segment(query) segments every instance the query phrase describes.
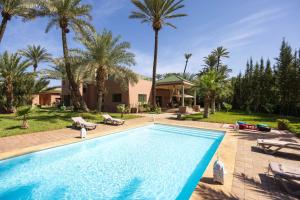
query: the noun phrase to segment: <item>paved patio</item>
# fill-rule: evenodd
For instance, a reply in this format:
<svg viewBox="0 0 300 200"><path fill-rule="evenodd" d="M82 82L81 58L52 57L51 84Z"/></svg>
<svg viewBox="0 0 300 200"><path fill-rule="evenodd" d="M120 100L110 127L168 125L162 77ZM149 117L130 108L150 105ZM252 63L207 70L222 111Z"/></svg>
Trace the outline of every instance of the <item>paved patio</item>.
<svg viewBox="0 0 300 200"><path fill-rule="evenodd" d="M268 164L271 162L275 162L287 164L298 167L300 168L300 152L296 150L284 149L274 155L269 155L264 153L261 149L256 146L256 142L257 138L283 138L288 140L292 139L300 142L300 140L296 138L291 134L283 131L277 131L270 133L261 133L245 132L241 132L237 134L238 140L238 147L236 157L234 179L233 177L232 194L238 199L261 200L266 200L270 199L281 200L298 199L288 195L280 185L281 184L276 183L272 177L267 174L268 168Z"/></svg>
<svg viewBox="0 0 300 200"><path fill-rule="evenodd" d="M222 124L191 121L178 121L174 119L174 115L169 113L158 115L142 115L145 117L128 120L124 126L112 126L100 124L96 130L88 132L88 139L105 135L131 128L154 122L203 128L223 130L228 131L216 154L210 163L203 177L197 186L191 198L192 200L205 199L247 199L251 200L266 199L297 199L286 194L279 185L274 182L272 178L266 175L268 163L271 161L286 163L300 167L300 155L296 151L288 150L283 150L275 156L268 155L261 152L260 149L255 147L257 138L275 138L282 137L291 139L292 135L282 132L275 132L271 134L265 134L249 132L243 132L237 133L233 130L225 129L229 126ZM81 141L78 130L66 128L60 130L37 133L0 138L0 159L25 153ZM213 163L216 159L217 153L225 165L227 173L225 176L225 185L214 184L212 180L212 169Z"/></svg>

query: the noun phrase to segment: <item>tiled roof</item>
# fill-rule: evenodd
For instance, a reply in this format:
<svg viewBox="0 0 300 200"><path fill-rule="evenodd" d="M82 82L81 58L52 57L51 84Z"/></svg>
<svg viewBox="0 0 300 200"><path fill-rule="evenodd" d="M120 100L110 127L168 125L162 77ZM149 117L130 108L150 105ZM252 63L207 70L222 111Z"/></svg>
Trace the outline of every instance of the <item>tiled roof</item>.
<svg viewBox="0 0 300 200"><path fill-rule="evenodd" d="M175 83L188 83L192 84L191 82L179 76L175 75L171 75L163 79L157 81L158 84L162 84Z"/></svg>

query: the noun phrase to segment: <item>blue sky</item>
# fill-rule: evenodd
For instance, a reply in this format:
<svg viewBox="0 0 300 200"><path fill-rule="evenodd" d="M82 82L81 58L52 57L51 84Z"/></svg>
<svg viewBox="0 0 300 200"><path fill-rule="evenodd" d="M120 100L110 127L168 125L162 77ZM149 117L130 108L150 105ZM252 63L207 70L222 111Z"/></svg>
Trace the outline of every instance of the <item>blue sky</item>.
<svg viewBox="0 0 300 200"><path fill-rule="evenodd" d="M187 72L197 73L202 67L204 56L208 55L210 51L218 46L222 45L230 51L230 58L225 61L233 71L232 76L244 70L247 59L252 56L256 61L262 57L269 58L274 63L273 59L277 56L282 39L284 38L295 48L300 48L300 28L299 24L300 14L299 10L300 6L300 0L253 0L249 1L243 0L185 0L185 8L180 11L188 14L188 17L172 20L177 27L177 29L166 27L162 29L159 34L159 54L158 73L175 72L182 72L184 67L185 60L183 54L188 51L193 54L188 67ZM137 20L127 19L131 11L135 9L129 0L83 0L84 3L90 3L93 7L92 15L93 17L93 23L98 31L105 29L112 30L115 35L121 35L123 40L131 43L131 51L135 53L136 57L137 65L131 68L140 74L151 76L152 71L154 36L151 26L147 24L142 24ZM20 19L14 18L9 24L0 48L0 52L7 50L11 52L24 48L29 44L39 44L46 48L55 56L62 56L62 51L60 32L54 28L47 35L44 31L47 23L47 19L37 19L31 22L23 23ZM72 35L68 35L69 47L78 47L78 44L72 40ZM47 64L43 64L42 68L47 67ZM57 82L52 82L52 84L57 84Z"/></svg>

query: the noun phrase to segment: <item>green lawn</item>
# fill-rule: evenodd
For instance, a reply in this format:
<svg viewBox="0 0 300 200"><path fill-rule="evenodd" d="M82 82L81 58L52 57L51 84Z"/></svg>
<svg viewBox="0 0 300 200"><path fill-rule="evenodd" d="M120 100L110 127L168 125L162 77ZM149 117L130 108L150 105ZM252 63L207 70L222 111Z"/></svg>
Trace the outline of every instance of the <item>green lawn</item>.
<svg viewBox="0 0 300 200"><path fill-rule="evenodd" d="M291 124L290 125L294 128L295 132L300 133L300 118L298 117L290 117L282 116L271 114L248 114L244 112L218 112L205 119L204 120L203 115L202 113L189 115L184 118L187 120L197 120L206 122L210 122L225 123L233 124L237 121L244 121L253 124L259 124L257 123L267 124L273 128L277 128L277 119L282 119L282 118L290 120Z"/></svg>
<svg viewBox="0 0 300 200"><path fill-rule="evenodd" d="M102 116L100 114L92 113L79 113L68 111L62 111L55 109L37 109L32 113L30 115L29 119L29 123L30 129L21 129L22 120L16 118L15 114L0 114L0 137L30 133L65 128L72 125L71 117L81 116L88 121L92 122L99 123L103 120ZM137 115L132 115L126 114L122 119L130 119L138 117ZM120 114L115 113L111 113L111 117L121 118Z"/></svg>

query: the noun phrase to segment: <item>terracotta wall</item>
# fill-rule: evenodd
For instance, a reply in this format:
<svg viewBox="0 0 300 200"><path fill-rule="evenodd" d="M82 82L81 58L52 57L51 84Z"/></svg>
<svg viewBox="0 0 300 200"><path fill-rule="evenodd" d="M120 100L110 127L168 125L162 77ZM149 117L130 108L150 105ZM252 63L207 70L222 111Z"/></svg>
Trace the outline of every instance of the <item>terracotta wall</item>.
<svg viewBox="0 0 300 200"><path fill-rule="evenodd" d="M39 95L34 95L32 102L32 105L39 105L40 104L39 101Z"/></svg>
<svg viewBox="0 0 300 200"><path fill-rule="evenodd" d="M128 89L124 89L127 87L114 82L110 80L107 80L105 84L106 90L104 95L103 110L103 111L108 112L115 112L117 111L116 106L120 104L124 104L128 105L129 104L129 100ZM84 97L86 101L87 105L89 109L96 109L97 105L97 96L96 89L95 85L91 84L89 84L86 89L86 92L84 93ZM112 102L112 98L113 94L121 94L122 96L122 101L120 102Z"/></svg>
<svg viewBox="0 0 300 200"><path fill-rule="evenodd" d="M32 103L34 105L44 105L51 106L55 104L56 103L56 99L60 99L62 95L54 93L47 94L49 93L42 93L38 95L35 95Z"/></svg>
<svg viewBox="0 0 300 200"><path fill-rule="evenodd" d="M152 82L147 80L140 79L139 82L133 85L129 85L129 106L132 107L137 107L139 104L138 99L138 95L141 94L145 94L147 98L147 103L150 102L151 96L151 92Z"/></svg>
<svg viewBox="0 0 300 200"><path fill-rule="evenodd" d="M111 80L107 80L105 84L106 92L105 90L103 106L103 111L108 112L113 112L117 111L116 106L120 104L125 104L131 107L136 107L139 105L138 98L138 94L145 94L147 97L147 101L149 102L151 98L151 90L152 82L147 80L140 79L139 82L133 85L121 85ZM94 84L88 84L84 90L81 86L81 91L89 109L95 110L97 106L97 99L96 88ZM64 81L62 85L62 95L69 95L69 89L68 82ZM122 102L112 102L112 98L113 94L118 94L119 92L122 96Z"/></svg>

